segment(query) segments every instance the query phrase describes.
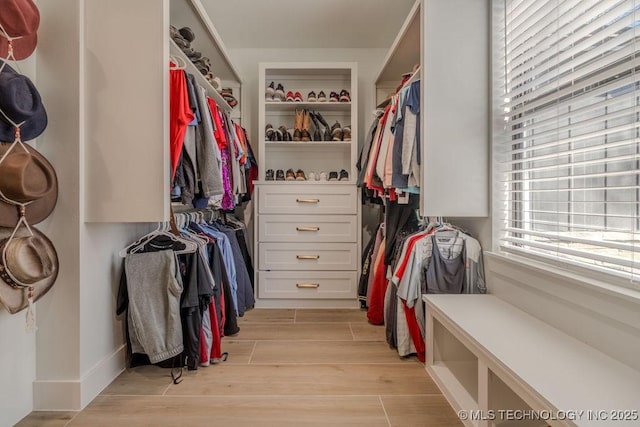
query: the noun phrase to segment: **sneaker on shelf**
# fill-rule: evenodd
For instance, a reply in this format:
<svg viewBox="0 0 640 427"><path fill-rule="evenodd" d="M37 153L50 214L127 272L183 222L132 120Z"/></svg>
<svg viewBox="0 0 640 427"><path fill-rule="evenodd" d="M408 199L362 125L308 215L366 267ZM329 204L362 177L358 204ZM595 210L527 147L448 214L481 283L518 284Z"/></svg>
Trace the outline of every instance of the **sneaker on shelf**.
<svg viewBox="0 0 640 427"><path fill-rule="evenodd" d="M286 175L285 180L289 181L296 180L296 175L292 169L288 169L286 173Z"/></svg>
<svg viewBox="0 0 640 427"><path fill-rule="evenodd" d="M343 133L343 137L342 140L345 141L351 141L351 130L350 125L347 125L342 128Z"/></svg>
<svg viewBox="0 0 640 427"><path fill-rule="evenodd" d="M284 181L285 179L285 175L283 170L279 169L276 172L276 181Z"/></svg>
<svg viewBox="0 0 640 427"><path fill-rule="evenodd" d="M310 171L307 175L308 182L309 181L315 181L319 180L319 176L313 171Z"/></svg>
<svg viewBox="0 0 640 427"><path fill-rule="evenodd" d="M269 169L266 171L266 175L265 180L269 181L273 181L275 179L274 174L274 173L273 169Z"/></svg>
<svg viewBox="0 0 640 427"><path fill-rule="evenodd" d="M221 92L220 93L224 99L229 105L232 109L236 107L238 103L237 99L233 96L233 92L231 88L223 88Z"/></svg>
<svg viewBox="0 0 640 427"><path fill-rule="evenodd" d="M326 102L327 100L326 95L323 90L318 93L317 100L319 102Z"/></svg>
<svg viewBox="0 0 640 427"><path fill-rule="evenodd" d="M280 126L278 129L278 130L282 135L282 141L288 141L286 142L292 141L292 136L285 126Z"/></svg>
<svg viewBox="0 0 640 427"><path fill-rule="evenodd" d="M345 89L344 89L340 92L339 101L340 102L351 102L351 100L349 92Z"/></svg>
<svg viewBox="0 0 640 427"><path fill-rule="evenodd" d="M318 100L315 92L313 91L312 91L308 93L307 103L308 102L316 102Z"/></svg>
<svg viewBox="0 0 640 427"><path fill-rule="evenodd" d="M326 172L322 171L318 174L318 181L327 181L327 176Z"/></svg>
<svg viewBox="0 0 640 427"><path fill-rule="evenodd" d="M339 102L339 97L337 93L332 91L330 94L329 98L329 102Z"/></svg>
<svg viewBox="0 0 640 427"><path fill-rule="evenodd" d="M271 124L267 124L265 130L265 135L266 141L274 141L276 140L275 131Z"/></svg>
<svg viewBox="0 0 640 427"><path fill-rule="evenodd" d="M273 100L275 93L275 82L272 81L267 87L265 93L265 100L269 101L273 101Z"/></svg>
<svg viewBox="0 0 640 427"><path fill-rule="evenodd" d="M278 84L274 93L273 101L275 101L280 102L285 100L285 95L284 88L282 84Z"/></svg>
<svg viewBox="0 0 640 427"><path fill-rule="evenodd" d="M286 102L294 102L294 95L292 91L288 91L286 95Z"/></svg>
<svg viewBox="0 0 640 427"><path fill-rule="evenodd" d="M190 43L194 41L195 39L195 35L191 28L187 27L183 27L178 30L178 33L186 40Z"/></svg>
<svg viewBox="0 0 640 427"><path fill-rule="evenodd" d="M339 181L348 181L349 179L349 175L347 171L343 169L342 169L339 174Z"/></svg>
<svg viewBox="0 0 640 427"><path fill-rule="evenodd" d="M343 131L341 126L339 122L337 120L336 122L331 128L332 141L342 141L343 135Z"/></svg>
<svg viewBox="0 0 640 427"><path fill-rule="evenodd" d="M337 181L338 179L338 172L334 171L331 171L329 174L328 182L329 181Z"/></svg>
<svg viewBox="0 0 640 427"><path fill-rule="evenodd" d="M294 102L303 102L303 100L302 96L300 92L295 92L294 97Z"/></svg>
<svg viewBox="0 0 640 427"><path fill-rule="evenodd" d="M301 181L306 181L307 179L304 172L300 169L299 168L296 172L295 177L296 180Z"/></svg>

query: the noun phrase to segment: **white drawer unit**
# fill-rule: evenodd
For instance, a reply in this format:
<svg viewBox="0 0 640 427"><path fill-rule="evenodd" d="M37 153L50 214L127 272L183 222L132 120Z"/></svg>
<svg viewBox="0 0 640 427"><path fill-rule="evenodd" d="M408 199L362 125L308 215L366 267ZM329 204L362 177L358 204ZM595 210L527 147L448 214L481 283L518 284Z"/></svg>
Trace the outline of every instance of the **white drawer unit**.
<svg viewBox="0 0 640 427"><path fill-rule="evenodd" d="M310 243L335 242L357 242L358 226L356 215L260 215L259 220L259 242L306 242Z"/></svg>
<svg viewBox="0 0 640 427"><path fill-rule="evenodd" d="M353 299L357 285L357 271L260 271L259 276L259 298L272 299Z"/></svg>
<svg viewBox="0 0 640 427"><path fill-rule="evenodd" d="M288 185L262 185L259 197L259 214L349 214L356 215L358 206L357 202L356 187L352 185L329 184L325 185L303 184L294 184Z"/></svg>
<svg viewBox="0 0 640 427"><path fill-rule="evenodd" d="M268 242L259 244L259 270L356 270L359 257L356 243L282 243Z"/></svg>

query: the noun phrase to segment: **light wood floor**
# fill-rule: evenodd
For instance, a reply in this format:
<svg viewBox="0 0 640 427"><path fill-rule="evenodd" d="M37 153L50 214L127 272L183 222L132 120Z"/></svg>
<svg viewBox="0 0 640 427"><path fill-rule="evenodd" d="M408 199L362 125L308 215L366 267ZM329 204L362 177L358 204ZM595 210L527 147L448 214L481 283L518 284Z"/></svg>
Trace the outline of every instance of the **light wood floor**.
<svg viewBox="0 0 640 427"><path fill-rule="evenodd" d="M445 427L462 425L452 409L416 358L400 359L395 351L386 345L383 327L367 324L365 312L358 310L263 310L255 309L239 320L241 330L238 336L223 338L223 350L229 353L228 361L192 372L185 371L182 384L173 385L165 369L149 366L134 368L123 373L83 411L67 413L34 412L20 422L18 426L58 427L69 426L226 426L416 426Z"/></svg>

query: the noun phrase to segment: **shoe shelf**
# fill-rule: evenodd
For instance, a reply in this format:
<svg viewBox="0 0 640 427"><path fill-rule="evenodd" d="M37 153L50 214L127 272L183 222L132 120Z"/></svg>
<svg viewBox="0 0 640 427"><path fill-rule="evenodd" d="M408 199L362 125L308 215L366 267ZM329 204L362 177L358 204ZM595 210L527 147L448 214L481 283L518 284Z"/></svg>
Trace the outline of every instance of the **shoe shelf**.
<svg viewBox="0 0 640 427"><path fill-rule="evenodd" d="M282 185L286 186L295 184L304 185L345 185L347 186L354 185L355 182L352 180L345 180L341 181L337 180L332 181L324 180L311 181L309 180L292 180L286 181L278 180L280 181L272 180L265 180L263 179L254 181L254 184Z"/></svg>
<svg viewBox="0 0 640 427"><path fill-rule="evenodd" d="M351 141L265 141L264 144L269 147L287 147L291 148L296 147L302 147L306 148L313 147L340 147L349 148L351 144Z"/></svg>
<svg viewBox="0 0 640 427"><path fill-rule="evenodd" d="M265 101L266 108L270 111L293 111L296 109L304 109L324 111L342 111L347 112L351 110L351 102L289 102L285 101L283 102Z"/></svg>

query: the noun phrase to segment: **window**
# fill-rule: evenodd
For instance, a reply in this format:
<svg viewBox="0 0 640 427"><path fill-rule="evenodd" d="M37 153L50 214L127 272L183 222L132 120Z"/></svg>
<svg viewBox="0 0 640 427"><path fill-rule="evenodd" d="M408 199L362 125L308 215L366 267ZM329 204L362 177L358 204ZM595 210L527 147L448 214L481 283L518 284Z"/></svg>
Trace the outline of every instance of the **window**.
<svg viewBox="0 0 640 427"><path fill-rule="evenodd" d="M640 28L640 0L501 0L494 11L494 99L499 115L494 136L494 190L495 214L500 216L500 246L502 250L551 261L596 269L625 278L632 287L640 288L640 122Z"/></svg>

